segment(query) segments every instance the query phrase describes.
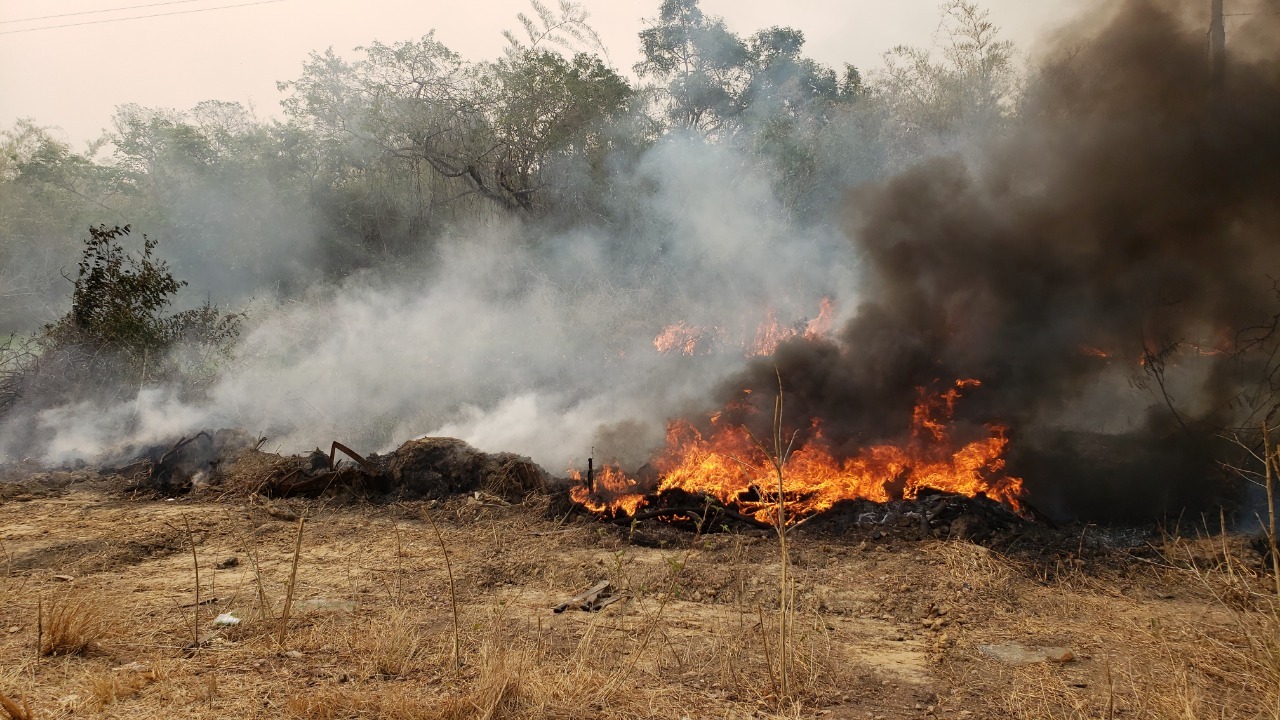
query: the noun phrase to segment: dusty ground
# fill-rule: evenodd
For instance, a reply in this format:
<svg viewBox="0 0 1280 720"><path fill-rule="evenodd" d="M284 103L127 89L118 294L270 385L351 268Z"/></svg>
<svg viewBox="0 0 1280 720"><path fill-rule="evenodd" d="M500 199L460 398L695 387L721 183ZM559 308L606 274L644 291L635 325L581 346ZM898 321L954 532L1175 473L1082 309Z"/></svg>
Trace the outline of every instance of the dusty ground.
<svg viewBox="0 0 1280 720"><path fill-rule="evenodd" d="M873 542L797 532L792 536L796 615L791 639L793 703L777 698L778 545L767 533L703 535L645 524L643 547L629 529L578 518L559 521L540 497L510 506L494 498L461 497L444 503L330 504L314 501L128 499L104 484L82 483L0 500L0 693L28 702L33 717L341 718L540 717L677 718L818 717L829 718L1276 717L1275 628L1249 568L1222 566L1217 539L1158 544L1165 554L1003 552L959 541ZM37 656L37 641L69 607L95 639L83 653ZM549 608L602 579L626 597L598 613ZM1060 661L1013 665L982 651L988 645L1067 648ZM282 639L278 636L299 525L293 515L305 515L292 607ZM448 570L428 515L439 525L457 595L460 669L454 667L454 629ZM234 610L243 620L237 627L214 628L214 616ZM199 564L199 607L191 543Z"/></svg>

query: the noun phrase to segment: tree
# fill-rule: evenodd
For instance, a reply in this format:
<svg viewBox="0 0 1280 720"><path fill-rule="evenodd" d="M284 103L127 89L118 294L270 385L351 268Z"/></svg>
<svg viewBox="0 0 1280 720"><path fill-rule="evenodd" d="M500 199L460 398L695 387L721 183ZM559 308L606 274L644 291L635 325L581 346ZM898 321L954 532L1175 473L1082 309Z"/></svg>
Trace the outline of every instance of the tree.
<svg viewBox="0 0 1280 720"><path fill-rule="evenodd" d="M727 29L723 19L705 16L696 0L663 0L657 19L639 34L643 59L634 67L639 77L657 80L667 100L666 115L675 127L713 134L742 111L742 93L749 80L748 66L751 55L747 43Z"/></svg>
<svg viewBox="0 0 1280 720"><path fill-rule="evenodd" d="M990 21L988 12L970 0L951 0L944 5L939 30L940 44L936 51L899 45L885 55L885 70L876 85L877 94L901 124L905 133L933 138L997 124L1003 120L1017 93L1018 79L1014 64L1014 47L1011 41L999 40L999 28Z"/></svg>
<svg viewBox="0 0 1280 720"><path fill-rule="evenodd" d="M495 173L500 183L518 202L522 210L536 210L540 205L541 190L549 184L546 175L557 160L577 159L599 170L610 147L608 128L626 112L632 92L628 83L596 56L579 53L568 60L553 52L530 49L501 60L487 68L486 79L494 138L502 147L495 157Z"/></svg>

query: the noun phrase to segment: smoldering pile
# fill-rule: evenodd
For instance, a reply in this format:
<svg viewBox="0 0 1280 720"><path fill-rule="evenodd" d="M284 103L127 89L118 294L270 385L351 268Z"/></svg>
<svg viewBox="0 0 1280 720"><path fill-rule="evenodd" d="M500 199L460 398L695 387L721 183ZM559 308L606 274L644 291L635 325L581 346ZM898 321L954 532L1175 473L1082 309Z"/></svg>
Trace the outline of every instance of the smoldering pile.
<svg viewBox="0 0 1280 720"><path fill-rule="evenodd" d="M118 450L116 456L130 458L124 465L104 463L99 473L122 478L125 492L165 496L196 494L205 497L262 495L272 497L435 498L471 492L483 492L515 500L532 492L546 492L551 479L543 469L525 457L509 453L487 454L455 438L429 437L408 441L391 453L363 457L335 440L327 453L318 449L307 455L281 455L261 450L266 438L255 438L240 430L226 429L213 432L203 431L170 444Z"/></svg>

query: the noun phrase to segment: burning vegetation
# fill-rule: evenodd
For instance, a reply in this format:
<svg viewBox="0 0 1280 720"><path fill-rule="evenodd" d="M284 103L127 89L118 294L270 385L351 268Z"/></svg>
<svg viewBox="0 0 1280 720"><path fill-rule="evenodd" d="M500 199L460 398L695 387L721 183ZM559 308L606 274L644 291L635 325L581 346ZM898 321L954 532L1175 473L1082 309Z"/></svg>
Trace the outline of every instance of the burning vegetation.
<svg viewBox="0 0 1280 720"><path fill-rule="evenodd" d="M981 384L972 379L957 381L945 391L920 387L909 439L900 444L882 444L864 448L855 455L838 459L823 434L820 419L787 435L782 502L788 522L798 522L847 501L868 500L875 502L917 498L925 489L970 497L985 496L1018 511L1023 493L1022 481L1005 473L1006 428L996 425L985 427L986 436L966 441L955 439L952 418L963 389ZM646 468L651 478L629 477L616 466L606 466L588 478L574 470L571 498L594 512L633 515L647 504L649 497L674 490L714 500L767 524L777 522L778 491L772 488L774 471L768 450L746 424L733 421L755 412L745 401L710 416L705 433L688 420L674 420L667 426L666 447Z"/></svg>

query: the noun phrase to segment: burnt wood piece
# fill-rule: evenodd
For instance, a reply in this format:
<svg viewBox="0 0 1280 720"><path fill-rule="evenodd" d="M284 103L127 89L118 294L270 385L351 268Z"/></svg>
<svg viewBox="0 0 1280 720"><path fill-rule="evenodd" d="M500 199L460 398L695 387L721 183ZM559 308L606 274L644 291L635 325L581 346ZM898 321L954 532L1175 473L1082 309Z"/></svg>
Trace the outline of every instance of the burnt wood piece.
<svg viewBox="0 0 1280 720"><path fill-rule="evenodd" d="M328 463L329 470L333 470L335 466L335 462L336 452L340 450L360 464L366 471L375 472L376 470L370 462L360 455L345 445L336 441L332 441L331 450L329 454Z"/></svg>
<svg viewBox="0 0 1280 720"><path fill-rule="evenodd" d="M562 613L571 607L576 607L585 611L595 611L607 604L597 605L603 594L607 595L610 585L609 581L604 580L558 605L552 608L554 613Z"/></svg>

